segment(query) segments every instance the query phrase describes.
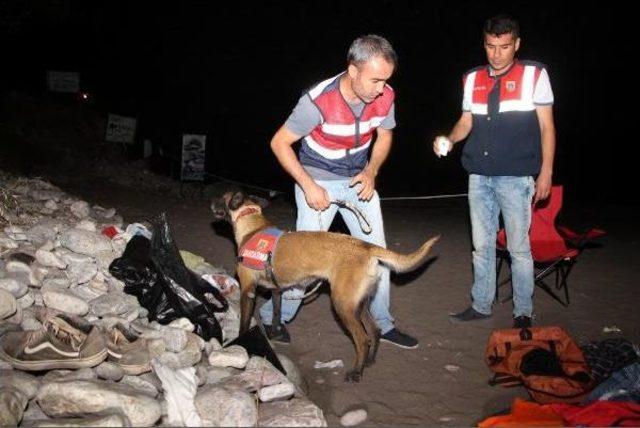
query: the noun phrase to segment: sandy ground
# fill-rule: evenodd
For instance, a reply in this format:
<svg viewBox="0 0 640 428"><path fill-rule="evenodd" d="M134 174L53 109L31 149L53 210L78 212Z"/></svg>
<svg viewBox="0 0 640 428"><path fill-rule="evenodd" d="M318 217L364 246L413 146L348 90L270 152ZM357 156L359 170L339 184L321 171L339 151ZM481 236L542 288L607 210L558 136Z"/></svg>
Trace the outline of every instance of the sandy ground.
<svg viewBox="0 0 640 428"><path fill-rule="evenodd" d="M466 324L451 324L447 314L463 309L468 305L471 279L471 249L466 199L453 199L411 203L384 202L383 209L388 245L397 251L413 251L425 239L439 233L442 237L427 268L416 273L392 277L392 311L400 328L418 338L421 344L417 350L404 350L381 342L376 364L365 370L364 379L358 384L343 383L344 370L351 366L354 354L352 344L332 315L326 292L305 306L288 327L292 337L291 345L276 347L296 362L308 381L310 398L322 407L330 426L339 426L339 417L350 409L365 408L369 414L365 426L410 425L449 426L472 425L492 413L505 409L515 396L528 397L522 388L507 389L488 386L487 381L491 374L483 360L487 337L492 329L511 327L511 303L495 304L492 319ZM565 309L538 288L535 296L535 325L561 325L579 342L621 336L640 343L640 317L638 291L640 280L640 236L635 209L618 206L603 207L565 206L563 217L570 224L580 226L590 224L598 225L609 232L600 248L589 249L582 253L570 277L571 305ZM67 192L76 194L93 203L116 207L128 222L139 221L166 210L178 247L203 256L211 263L233 273L235 249L228 226L213 225L207 201L201 200L167 198L102 182L57 183ZM282 198L266 210L278 227L293 229L295 211L290 202ZM345 369L317 370L313 368L315 361L327 361L340 358L345 362ZM622 333L604 334L603 327L617 326ZM447 365L460 367L454 371L446 370Z"/></svg>

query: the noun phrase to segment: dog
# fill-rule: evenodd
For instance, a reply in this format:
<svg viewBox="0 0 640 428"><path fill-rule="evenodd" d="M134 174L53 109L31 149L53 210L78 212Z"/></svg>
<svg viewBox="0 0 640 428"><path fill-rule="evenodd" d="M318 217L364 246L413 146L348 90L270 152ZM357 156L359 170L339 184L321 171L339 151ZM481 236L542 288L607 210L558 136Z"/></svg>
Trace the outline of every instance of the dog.
<svg viewBox="0 0 640 428"><path fill-rule="evenodd" d="M321 231L313 232L283 232L265 268L261 270L249 267L239 261L236 268L241 290L241 302L240 333L247 331L254 308L255 290L258 285L270 288L275 294L286 288L297 286L304 287L319 280L326 280L330 285L331 299L336 312L353 339L356 355L354 366L346 375L345 381L357 382L361 379L364 367L373 364L379 341L379 332L368 309L370 300L375 293L378 263L383 264L396 272L407 272L419 267L425 260L439 236L429 239L415 253L401 254L360 240L349 235ZM230 191L211 202L211 209L216 219L230 221L233 227L235 241L239 249L258 233L273 226L263 214L260 202L239 192ZM274 323L280 321L279 306L280 298L274 298Z"/></svg>

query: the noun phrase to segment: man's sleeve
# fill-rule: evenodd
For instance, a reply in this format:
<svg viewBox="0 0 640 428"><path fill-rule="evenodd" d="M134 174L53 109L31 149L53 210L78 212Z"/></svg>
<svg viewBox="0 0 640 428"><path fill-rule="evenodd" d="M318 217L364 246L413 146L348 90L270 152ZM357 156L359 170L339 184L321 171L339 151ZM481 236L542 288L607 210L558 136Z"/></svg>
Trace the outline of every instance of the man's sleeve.
<svg viewBox="0 0 640 428"><path fill-rule="evenodd" d="M467 80L468 75L465 75L462 80L463 95L462 106L462 112L470 112L472 108L472 88L468 88L468 82L467 84L468 78ZM469 81L469 85L472 85L471 81Z"/></svg>
<svg viewBox="0 0 640 428"><path fill-rule="evenodd" d="M383 120L380 125L380 129L381 128L389 130L395 128L396 124L395 115L395 103L393 103L387 115Z"/></svg>
<svg viewBox="0 0 640 428"><path fill-rule="evenodd" d="M546 69L542 69L534 90L533 101L535 105L539 106L548 105L552 105L554 102L554 97L548 74Z"/></svg>
<svg viewBox="0 0 640 428"><path fill-rule="evenodd" d="M306 136L318 125L322 122L322 116L318 108L311 100L306 92L300 99L285 123L285 126L292 132L301 136Z"/></svg>

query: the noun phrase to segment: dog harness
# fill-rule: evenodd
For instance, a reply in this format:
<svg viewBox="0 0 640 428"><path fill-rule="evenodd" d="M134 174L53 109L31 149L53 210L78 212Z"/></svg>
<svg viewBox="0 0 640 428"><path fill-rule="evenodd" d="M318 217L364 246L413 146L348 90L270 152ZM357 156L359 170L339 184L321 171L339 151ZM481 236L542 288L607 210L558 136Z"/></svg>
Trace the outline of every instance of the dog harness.
<svg viewBox="0 0 640 428"><path fill-rule="evenodd" d="M245 243L240 248L238 254L238 261L248 268L256 270L262 270L269 269L271 272L271 260L279 239L284 232L276 228L267 228L256 233Z"/></svg>

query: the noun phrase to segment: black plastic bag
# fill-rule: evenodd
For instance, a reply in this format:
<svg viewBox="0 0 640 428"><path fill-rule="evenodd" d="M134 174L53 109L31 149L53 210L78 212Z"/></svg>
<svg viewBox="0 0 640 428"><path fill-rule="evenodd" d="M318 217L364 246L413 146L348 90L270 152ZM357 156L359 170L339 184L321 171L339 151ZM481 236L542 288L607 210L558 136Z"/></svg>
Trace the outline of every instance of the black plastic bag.
<svg viewBox="0 0 640 428"><path fill-rule="evenodd" d="M153 235L151 241L140 235L135 235L129 242L122 256L111 263L109 270L112 275L125 283L124 291L137 297L141 306L149 311L149 320L155 320L162 324L166 324L180 317L188 318L195 326L195 333L207 340L213 337L222 342L222 331L214 315L217 312L225 312L228 308L228 303L218 290L189 270L185 265L171 234L165 213L153 221Z"/></svg>

